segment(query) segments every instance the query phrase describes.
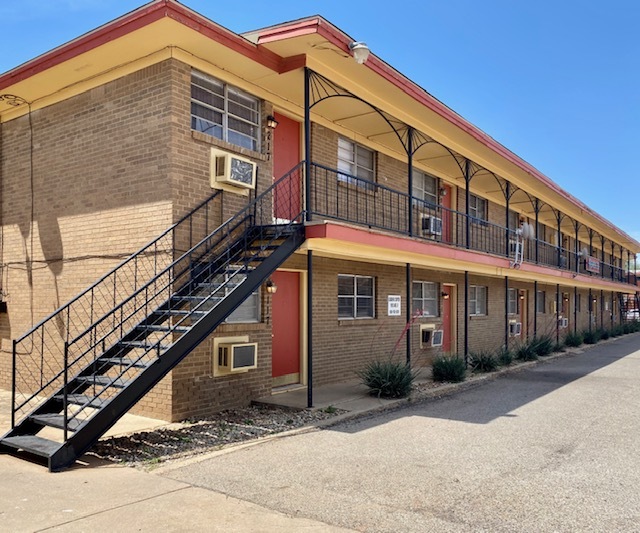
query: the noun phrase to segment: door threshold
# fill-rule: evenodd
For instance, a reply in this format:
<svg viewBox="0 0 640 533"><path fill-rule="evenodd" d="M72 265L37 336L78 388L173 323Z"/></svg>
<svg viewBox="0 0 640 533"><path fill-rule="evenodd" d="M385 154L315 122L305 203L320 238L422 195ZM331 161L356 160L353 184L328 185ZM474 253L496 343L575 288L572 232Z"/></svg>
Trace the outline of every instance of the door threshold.
<svg viewBox="0 0 640 533"><path fill-rule="evenodd" d="M278 386L272 388L272 395L275 395L293 391L307 388L306 385L300 383L291 384Z"/></svg>

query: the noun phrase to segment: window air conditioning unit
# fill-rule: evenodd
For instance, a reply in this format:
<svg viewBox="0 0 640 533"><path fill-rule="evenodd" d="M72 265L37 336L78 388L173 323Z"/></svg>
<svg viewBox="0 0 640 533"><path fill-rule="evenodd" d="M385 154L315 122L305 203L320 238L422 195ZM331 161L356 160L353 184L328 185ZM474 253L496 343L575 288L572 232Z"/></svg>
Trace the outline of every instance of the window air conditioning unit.
<svg viewBox="0 0 640 533"><path fill-rule="evenodd" d="M257 164L249 159L233 154L211 149L211 166L210 170L211 185L220 184L229 184L238 187L248 189L255 189L257 170Z"/></svg>
<svg viewBox="0 0 640 533"><path fill-rule="evenodd" d="M420 348L427 348L432 341L432 338L435 331L435 324L422 324L419 326L420 336Z"/></svg>
<svg viewBox="0 0 640 533"><path fill-rule="evenodd" d="M566 318L560 317L558 320L559 324L558 324L560 329L564 329L568 327L568 318Z"/></svg>
<svg viewBox="0 0 640 533"><path fill-rule="evenodd" d="M257 368L257 355L258 343L220 343L218 346L218 368L223 371L231 373L243 372L248 370Z"/></svg>
<svg viewBox="0 0 640 533"><path fill-rule="evenodd" d="M522 327L522 323L520 322L510 322L509 325L509 335L512 336L520 336L521 334Z"/></svg>
<svg viewBox="0 0 640 533"><path fill-rule="evenodd" d="M443 345L444 330L434 330L433 333L432 337L431 344L434 347L438 347Z"/></svg>
<svg viewBox="0 0 640 533"><path fill-rule="evenodd" d="M434 216L426 215L422 215L421 222L421 227L423 235L438 236L442 236L442 219Z"/></svg>

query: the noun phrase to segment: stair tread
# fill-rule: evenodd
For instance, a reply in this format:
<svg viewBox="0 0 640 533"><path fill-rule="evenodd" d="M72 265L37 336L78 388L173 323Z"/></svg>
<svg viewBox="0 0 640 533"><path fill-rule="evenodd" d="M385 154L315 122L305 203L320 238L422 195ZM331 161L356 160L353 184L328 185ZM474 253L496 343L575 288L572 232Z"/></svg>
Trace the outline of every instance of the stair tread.
<svg viewBox="0 0 640 533"><path fill-rule="evenodd" d="M44 457L48 457L52 455L61 447L61 443L40 437L36 435L21 435L17 436L5 437L0 442L5 445L20 450L20 449L33 454Z"/></svg>
<svg viewBox="0 0 640 533"><path fill-rule="evenodd" d="M67 397L67 401L72 404L96 408L100 408L108 400L97 397L87 395L79 394L68 394ZM64 401L64 395L56 395L55 398L61 401Z"/></svg>
<svg viewBox="0 0 640 533"><path fill-rule="evenodd" d="M143 329L148 331L171 332L178 332L183 333L189 331L190 328L183 326L171 326L149 325L139 325L136 329Z"/></svg>
<svg viewBox="0 0 640 533"><path fill-rule="evenodd" d="M154 314L159 315L173 315L180 316L194 314L206 314L208 311L193 310L193 311L188 310L176 309L168 309L164 310L154 311Z"/></svg>
<svg viewBox="0 0 640 533"><path fill-rule="evenodd" d="M92 375L86 376L80 376L74 379L80 382L98 385L111 386L118 388L122 388L126 387L130 380L125 380L121 378L113 379L107 376L100 375L96 376Z"/></svg>
<svg viewBox="0 0 640 533"><path fill-rule="evenodd" d="M99 358L97 363L103 363L123 366L127 367L140 368L145 368L149 366L149 362L141 361L136 361L128 358L114 357L107 357L103 358Z"/></svg>
<svg viewBox="0 0 640 533"><path fill-rule="evenodd" d="M60 429L64 429L64 419L63 415L59 414L43 414L39 415L33 415L29 416L30 419L40 424ZM67 425L69 430L74 431L84 422L75 418L71 418L67 420Z"/></svg>
<svg viewBox="0 0 640 533"><path fill-rule="evenodd" d="M160 350L166 350L171 346L160 344L158 347L158 343L147 343L143 341L120 341L115 345L117 346L137 348L151 349L155 349L160 348Z"/></svg>

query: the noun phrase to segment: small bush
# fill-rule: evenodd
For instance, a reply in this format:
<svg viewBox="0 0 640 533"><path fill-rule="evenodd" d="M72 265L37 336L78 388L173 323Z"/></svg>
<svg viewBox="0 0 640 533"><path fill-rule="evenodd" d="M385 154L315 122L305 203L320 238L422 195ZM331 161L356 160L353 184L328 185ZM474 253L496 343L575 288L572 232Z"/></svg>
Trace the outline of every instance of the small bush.
<svg viewBox="0 0 640 533"><path fill-rule="evenodd" d="M583 343L583 337L581 333L575 332L571 332L566 335L564 341L565 345L571 347L580 347Z"/></svg>
<svg viewBox="0 0 640 533"><path fill-rule="evenodd" d="M624 334L628 334L632 332L632 327L630 323L624 323L622 327L622 333Z"/></svg>
<svg viewBox="0 0 640 533"><path fill-rule="evenodd" d="M469 357L469 364L473 372L491 372L496 370L499 365L498 360L495 355L487 351L479 351L481 352L471 353Z"/></svg>
<svg viewBox="0 0 640 533"><path fill-rule="evenodd" d="M600 340L600 333L598 330L594 330L588 331L588 330L583 333L583 342L590 345L595 344Z"/></svg>
<svg viewBox="0 0 640 533"><path fill-rule="evenodd" d="M636 320L634 320L628 323L629 327L629 332L632 333L640 331L640 322Z"/></svg>
<svg viewBox="0 0 640 533"><path fill-rule="evenodd" d="M531 349L539 356L546 356L552 353L554 346L554 344L550 336L545 335L540 337L534 337L530 342Z"/></svg>
<svg viewBox="0 0 640 533"><path fill-rule="evenodd" d="M623 328L619 325L617 325L611 329L610 334L613 337L618 337L622 335L623 333Z"/></svg>
<svg viewBox="0 0 640 533"><path fill-rule="evenodd" d="M403 362L385 361L372 361L366 365L362 371L357 372L358 376L362 381L370 390L370 394L383 398L402 398L407 396L412 389L416 376L416 372Z"/></svg>
<svg viewBox="0 0 640 533"><path fill-rule="evenodd" d="M533 361L538 359L538 355L534 349L534 345L530 342L525 341L520 345L516 349L515 354L515 358L522 361Z"/></svg>
<svg viewBox="0 0 640 533"><path fill-rule="evenodd" d="M498 361L501 366L508 366L512 364L513 360L513 355L511 351L506 347L502 347L498 352L497 357Z"/></svg>
<svg viewBox="0 0 640 533"><path fill-rule="evenodd" d="M564 343L565 342L559 341L561 342L556 343L553 348L553 352L565 352L566 350Z"/></svg>
<svg viewBox="0 0 640 533"><path fill-rule="evenodd" d="M464 360L457 356L439 356L434 359L432 366L433 380L439 382L463 382L466 378L466 368Z"/></svg>
<svg viewBox="0 0 640 533"><path fill-rule="evenodd" d="M604 329L602 330L600 330L600 336L602 340L606 340L610 338L610 334L608 330Z"/></svg>

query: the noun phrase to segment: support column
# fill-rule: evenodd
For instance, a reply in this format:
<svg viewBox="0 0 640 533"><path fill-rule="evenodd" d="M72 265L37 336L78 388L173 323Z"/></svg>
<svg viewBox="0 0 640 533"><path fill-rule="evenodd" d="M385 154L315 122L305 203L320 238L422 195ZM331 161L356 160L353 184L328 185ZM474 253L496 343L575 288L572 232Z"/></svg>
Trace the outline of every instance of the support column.
<svg viewBox="0 0 640 533"><path fill-rule="evenodd" d="M505 348L509 349L508 348L509 344L509 280L508 276L505 276L505 329L504 333L505 337Z"/></svg>
<svg viewBox="0 0 640 533"><path fill-rule="evenodd" d="M510 230L509 223L510 198L511 194L510 187L510 182L506 181L505 194L506 205L505 218L505 225L506 229L505 236L505 255L507 258L510 257L510 253L509 230ZM524 239L523 241L523 247L524 245Z"/></svg>
<svg viewBox="0 0 640 533"><path fill-rule="evenodd" d="M603 330L604 328L603 321L604 323L604 292L602 289L600 292L600 329Z"/></svg>
<svg viewBox="0 0 640 533"><path fill-rule="evenodd" d="M306 66L304 70L304 153L305 161L304 165L305 171L305 219L308 223L311 219L311 187L310 183L311 175L311 132L310 109L310 69Z"/></svg>
<svg viewBox="0 0 640 533"><path fill-rule="evenodd" d="M539 311L538 308L538 301L537 297L538 289L538 283L536 279L534 282L534 314L533 321L534 337L537 337L537 315Z"/></svg>
<svg viewBox="0 0 640 533"><path fill-rule="evenodd" d="M592 331L593 305L593 299L592 290L590 287L589 292L589 297L588 295L589 301L588 303L589 305L588 309L589 313L589 327L588 329L590 333Z"/></svg>
<svg viewBox="0 0 640 533"><path fill-rule="evenodd" d="M555 326L556 332L556 345L560 344L559 343L559 321L560 311L562 303L561 300L560 286L558 283L556 286L556 328Z"/></svg>
<svg viewBox="0 0 640 533"><path fill-rule="evenodd" d="M408 262L406 265L406 315L407 322L406 337L406 365L410 367L411 365L411 328L410 324L412 319L412 305L411 294L412 296L411 287L411 266Z"/></svg>
<svg viewBox="0 0 640 533"><path fill-rule="evenodd" d="M610 317L611 327L613 330L614 324L614 308L615 310L614 304L615 300L614 297L614 293L615 292L611 291L611 312Z"/></svg>
<svg viewBox="0 0 640 533"><path fill-rule="evenodd" d="M540 211L539 203L539 199L536 198L535 203L535 259L535 263L538 264L539 262L539 209Z"/></svg>
<svg viewBox="0 0 640 533"><path fill-rule="evenodd" d="M464 277L464 358L465 366L469 365L468 364L469 346L468 340L469 332L469 272L465 270Z"/></svg>
<svg viewBox="0 0 640 533"><path fill-rule="evenodd" d="M578 303L578 291L577 287L574 287L574 333L577 332L577 323Z"/></svg>
<svg viewBox="0 0 640 533"><path fill-rule="evenodd" d="M312 337L313 329L313 270L313 253L310 249L307 253L307 390L307 408L313 408L313 341Z"/></svg>
<svg viewBox="0 0 640 533"><path fill-rule="evenodd" d="M468 159L465 159L465 211L466 215L465 220L465 224L466 248L469 249L470 247L470 228L469 211L470 193L469 189L470 177L470 163ZM466 352L465 357L466 359Z"/></svg>
<svg viewBox="0 0 640 533"><path fill-rule="evenodd" d="M408 208L408 235L413 237L413 204L412 200L413 188L413 137L414 131L412 127L408 127L407 151L408 167Z"/></svg>

